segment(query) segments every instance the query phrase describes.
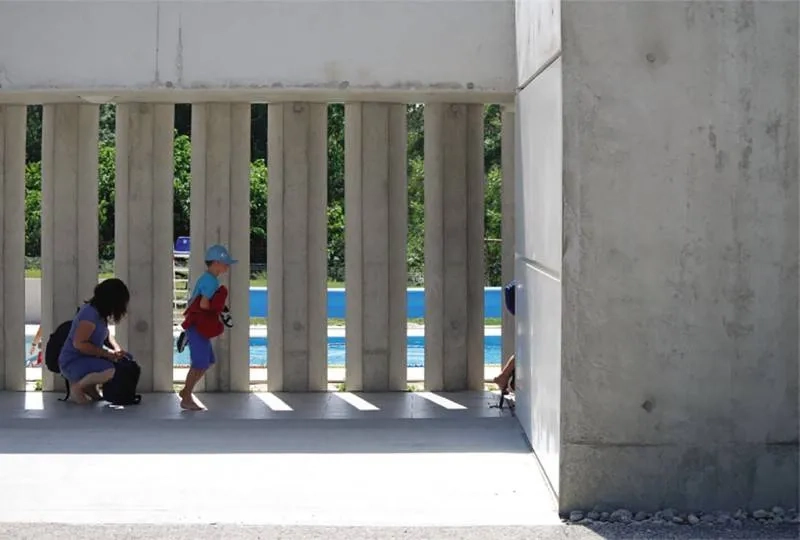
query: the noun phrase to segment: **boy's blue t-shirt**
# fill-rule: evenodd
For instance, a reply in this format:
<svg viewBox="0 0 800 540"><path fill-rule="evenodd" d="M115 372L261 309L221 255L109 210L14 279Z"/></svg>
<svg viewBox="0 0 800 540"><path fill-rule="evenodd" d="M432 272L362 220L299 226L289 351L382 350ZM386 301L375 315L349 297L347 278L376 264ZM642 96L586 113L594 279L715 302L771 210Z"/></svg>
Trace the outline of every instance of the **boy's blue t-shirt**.
<svg viewBox="0 0 800 540"><path fill-rule="evenodd" d="M209 272L204 272L196 282L191 296L188 302L189 306L198 296L204 296L210 300L220 286L218 279L214 275Z"/></svg>
<svg viewBox="0 0 800 540"><path fill-rule="evenodd" d="M66 365L83 354L74 347L74 336L78 326L81 321L87 321L93 324L95 328L90 337L90 342L97 347L103 347L109 333L107 321L101 317L96 308L90 304L84 304L80 309L78 313L73 320L68 336L59 355L59 365Z"/></svg>

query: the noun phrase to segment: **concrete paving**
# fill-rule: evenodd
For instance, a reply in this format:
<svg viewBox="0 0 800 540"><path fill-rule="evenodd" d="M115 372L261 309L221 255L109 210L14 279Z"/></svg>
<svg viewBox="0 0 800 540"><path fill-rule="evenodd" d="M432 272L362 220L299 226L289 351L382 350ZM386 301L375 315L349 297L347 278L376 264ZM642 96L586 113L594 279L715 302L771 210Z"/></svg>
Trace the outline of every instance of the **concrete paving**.
<svg viewBox="0 0 800 540"><path fill-rule="evenodd" d="M185 534L198 538L212 525L287 527L389 527L526 526L559 524L554 502L518 424L508 411L488 408L497 398L491 393L293 394L210 394L198 396L211 410L201 413L181 412L173 394L147 394L139 407L115 408L100 404L84 407L58 402L56 394L0 393L0 512L0 538L87 537L84 532L66 533L63 525L129 524L192 525ZM27 528L8 528L15 523L28 523ZM158 537L164 537L166 529L152 529Z"/></svg>
<svg viewBox="0 0 800 540"><path fill-rule="evenodd" d="M0 538L11 540L25 539L50 540L77 539L90 540L220 540L269 539L283 540L308 539L330 540L407 539L466 540L488 539L521 540L607 540L734 539L788 540L799 538L797 526L786 525L735 529L711 527L640 527L617 524L605 524L590 528L579 526L555 525L476 527L338 527L223 525L144 525L138 524L114 525L15 524L0 523Z"/></svg>

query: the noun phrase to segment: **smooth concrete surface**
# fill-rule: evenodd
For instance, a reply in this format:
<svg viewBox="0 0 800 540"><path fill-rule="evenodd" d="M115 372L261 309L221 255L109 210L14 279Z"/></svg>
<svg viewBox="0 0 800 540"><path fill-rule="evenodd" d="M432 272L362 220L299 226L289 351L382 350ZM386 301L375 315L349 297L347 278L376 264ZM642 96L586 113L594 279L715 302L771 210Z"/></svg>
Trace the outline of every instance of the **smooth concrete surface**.
<svg viewBox="0 0 800 540"><path fill-rule="evenodd" d="M406 252L408 202L407 193L407 155L406 106L401 104L358 103L345 105L345 248L347 292L346 301L347 387L355 391L376 391L405 390L407 369L406 350L407 337L406 298L407 271Z"/></svg>
<svg viewBox="0 0 800 540"><path fill-rule="evenodd" d="M517 398L520 405L518 413L522 425L554 489L559 490L559 460L561 428L561 315L561 252L562 139L561 60L551 64L521 91L517 100L518 136L518 164L516 193L519 206L516 213L516 276L522 284L517 293Z"/></svg>
<svg viewBox="0 0 800 540"><path fill-rule="evenodd" d="M798 117L798 2L671 2L615 3L567 2L562 4L564 120L564 277L562 443L560 491L562 509L596 504L717 508L798 506Z"/></svg>
<svg viewBox="0 0 800 540"><path fill-rule="evenodd" d="M25 292L25 317L24 315L25 324L38 324L42 321L41 288L41 278L25 278L24 282Z"/></svg>
<svg viewBox="0 0 800 540"><path fill-rule="evenodd" d="M561 18L562 0L515 0L516 73L516 81L518 91L526 87L536 75L561 52Z"/></svg>
<svg viewBox="0 0 800 540"><path fill-rule="evenodd" d="M23 390L25 385L24 362L9 360L25 358L24 327L24 299L25 172L26 107L17 105L0 106L0 389Z"/></svg>
<svg viewBox="0 0 800 540"><path fill-rule="evenodd" d="M43 337L49 336L60 324L73 318L78 307L91 297L98 280L98 159L99 105L51 104L44 106L42 114L42 164L41 253L42 275L41 287L42 315L41 321ZM63 379L46 370L43 374L43 389L63 389Z"/></svg>
<svg viewBox="0 0 800 540"><path fill-rule="evenodd" d="M199 2L31 2L21 0L0 2L0 101L23 98L32 102L88 96L118 97L126 101L155 100L174 102L200 101L329 100L382 98L411 101L422 96L490 102L511 99L515 88L514 5L512 0L401 2L336 2L331 0L254 2L219 0ZM22 48L32 34L41 37Z"/></svg>
<svg viewBox="0 0 800 540"><path fill-rule="evenodd" d="M173 277L173 181L174 177L173 144L174 105L135 103L118 105L116 123L115 275L127 284L131 293L128 314L116 327L116 336L121 345L135 357L142 369L139 385L140 391L171 390L173 347L172 322Z"/></svg>
<svg viewBox="0 0 800 540"><path fill-rule="evenodd" d="M268 354L272 360L269 387L273 391L321 391L327 387L326 372L327 203L327 105L295 102L268 104L268 227L267 266L270 283L268 331L269 335Z"/></svg>
<svg viewBox="0 0 800 540"><path fill-rule="evenodd" d="M517 422L508 411L488 408L497 398L490 393L404 393L198 394L210 410L200 413L181 412L175 394L144 394L141 405L115 409L99 404L84 408L56 401L56 394L27 393L0 393L0 492L0 522L95 524L264 524L294 526L513 526L558 523L555 507ZM75 485L85 485L87 466L106 488L75 490ZM108 486L125 486L123 496L109 496Z"/></svg>
<svg viewBox="0 0 800 540"><path fill-rule="evenodd" d="M513 106L505 106L502 113L501 152L502 185L501 190L501 238L502 242L501 261L501 268L502 286L506 285L515 278L515 232L516 178L515 172L516 120ZM500 294L502 325L502 362L504 362L515 352L516 324L513 316L506 307L504 292L501 288Z"/></svg>
<svg viewBox="0 0 800 540"><path fill-rule="evenodd" d="M478 105L456 104L426 104L424 112L425 238L425 284L426 304L425 377L427 389L455 391L482 388L483 350L484 218L484 168L483 107Z"/></svg>
<svg viewBox="0 0 800 540"><path fill-rule="evenodd" d="M229 291L228 303L234 326L213 341L216 363L201 381L206 391L249 391L249 299L250 255L249 241L250 225L250 141L250 103L214 103L192 105L192 172L190 225L193 247L190 258L190 287L207 270L204 258L206 248L214 244L221 244L227 247L238 262L219 280ZM165 389L171 388L171 379Z"/></svg>
<svg viewBox="0 0 800 540"><path fill-rule="evenodd" d="M799 533L797 525L713 526L703 525L699 527L650 526L610 523L590 526L561 524L517 526L502 525L461 527L354 527L350 526L334 527L209 524L203 525L151 525L147 524L99 525L0 523L0 537L10 540L60 540L66 538L79 538L83 540L105 540L109 538L123 538L127 540L207 540L233 540L278 538L282 540L376 540L443 539L464 540L493 539L516 540L648 540L667 538L674 540L714 540L725 539L796 540Z"/></svg>

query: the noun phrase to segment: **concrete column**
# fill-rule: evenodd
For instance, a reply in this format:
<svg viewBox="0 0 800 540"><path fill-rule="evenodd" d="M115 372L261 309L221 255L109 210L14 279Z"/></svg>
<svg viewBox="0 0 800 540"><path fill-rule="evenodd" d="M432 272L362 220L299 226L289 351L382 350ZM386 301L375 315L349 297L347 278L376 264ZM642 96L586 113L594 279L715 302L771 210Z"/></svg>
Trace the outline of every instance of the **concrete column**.
<svg viewBox="0 0 800 540"><path fill-rule="evenodd" d="M192 158L191 221L192 250L190 264L192 284L206 269L204 258L205 249L212 244L224 244L239 262L220 281L229 288L229 308L235 325L214 341L216 364L204 377L205 391L249 391L249 240L250 222L249 218L250 103L216 103L192 105Z"/></svg>
<svg viewBox="0 0 800 540"><path fill-rule="evenodd" d="M504 285L514 279L515 257L515 218L514 214L515 200L515 114L513 106L504 106L502 115L501 152L502 183L501 190L501 231L502 245L501 264L502 284ZM514 318L503 305L502 312L502 341L503 363L515 350L515 338L516 328Z"/></svg>
<svg viewBox="0 0 800 540"><path fill-rule="evenodd" d="M406 297L407 265L406 258L407 214L406 105L397 104L366 103L345 105L345 157L346 279L347 283L346 384L348 391L405 391L407 378L406 345Z"/></svg>
<svg viewBox="0 0 800 540"><path fill-rule="evenodd" d="M116 329L120 344L132 353L142 367L139 389L143 391L172 391L173 375L172 297L173 279L172 269L173 231L173 140L174 106L170 104L131 103L117 106L116 121L117 163L116 169L115 274L126 282L132 293L128 315Z"/></svg>
<svg viewBox="0 0 800 540"><path fill-rule="evenodd" d="M563 230L543 219L531 231L533 253L563 268L561 332L561 435L559 509L562 513L599 504L632 509L750 509L797 506L800 489L798 381L798 197L800 4L796 2L562 2L563 68L544 79L558 62L534 79L528 104L519 103L520 119L534 127L522 144L531 147L562 139L559 124L563 123L563 164L542 152L523 163L530 182L520 213L547 216L555 202L563 209ZM539 361L552 363L560 348L533 341L532 350L548 351ZM553 408L546 392L534 401L539 411ZM536 301L550 311L555 302L546 297ZM563 115L552 95L563 94ZM536 436L553 440L552 432Z"/></svg>
<svg viewBox="0 0 800 540"><path fill-rule="evenodd" d="M42 282L42 328L44 340L61 323L73 318L78 307L91 297L98 280L98 153L99 105L55 104L43 106L42 137ZM43 390L63 390L63 378L43 369Z"/></svg>
<svg viewBox="0 0 800 540"><path fill-rule="evenodd" d="M326 268L327 216L327 106L323 104L301 103L269 104L268 113L268 283L269 287L268 350L268 386L271 391L323 391L327 389Z"/></svg>
<svg viewBox="0 0 800 540"><path fill-rule="evenodd" d="M25 224L24 220L26 109L24 105L0 105L0 390L24 391L25 387L25 369L23 360L25 356L24 330L25 292L24 269L24 240Z"/></svg>
<svg viewBox="0 0 800 540"><path fill-rule="evenodd" d="M484 300L483 294L484 278L484 176L483 109L482 105L450 104L426 104L424 116L425 136L425 283L426 304L425 325L425 385L427 389L452 391L483 388Z"/></svg>

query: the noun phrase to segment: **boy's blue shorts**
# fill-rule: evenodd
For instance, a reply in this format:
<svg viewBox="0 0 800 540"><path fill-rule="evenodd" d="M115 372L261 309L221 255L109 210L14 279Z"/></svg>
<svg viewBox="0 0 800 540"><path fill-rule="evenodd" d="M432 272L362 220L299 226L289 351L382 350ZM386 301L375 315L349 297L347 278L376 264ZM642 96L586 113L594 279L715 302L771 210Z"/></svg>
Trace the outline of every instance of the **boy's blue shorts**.
<svg viewBox="0 0 800 540"><path fill-rule="evenodd" d="M190 362L191 368L198 369L208 369L215 363L215 359L212 345L210 340L201 334L192 326L187 331L188 345L190 349Z"/></svg>

